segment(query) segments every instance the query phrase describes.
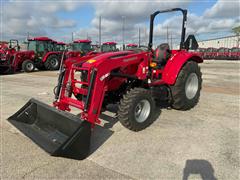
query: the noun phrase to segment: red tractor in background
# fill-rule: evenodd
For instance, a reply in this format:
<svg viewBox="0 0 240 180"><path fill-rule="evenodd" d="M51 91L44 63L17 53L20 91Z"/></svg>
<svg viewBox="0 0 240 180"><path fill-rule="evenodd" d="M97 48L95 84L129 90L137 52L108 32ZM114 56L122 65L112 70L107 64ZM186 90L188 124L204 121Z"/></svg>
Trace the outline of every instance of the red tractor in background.
<svg viewBox="0 0 240 180"><path fill-rule="evenodd" d="M36 38L28 39L28 50L31 50L35 52L35 63L36 67L40 70L55 70L59 69L60 65L60 61L63 52L55 49L57 42L47 37L34 37Z"/></svg>
<svg viewBox="0 0 240 180"><path fill-rule="evenodd" d="M61 51L61 52L65 51L66 47L66 43L62 42L57 42L55 48L56 51Z"/></svg>
<svg viewBox="0 0 240 180"><path fill-rule="evenodd" d="M112 52L119 51L116 46L118 44L115 42L104 42L101 46L101 52Z"/></svg>
<svg viewBox="0 0 240 180"><path fill-rule="evenodd" d="M227 59L232 60L240 60L240 48L238 47L234 47L230 49L229 52L229 58Z"/></svg>
<svg viewBox="0 0 240 180"><path fill-rule="evenodd" d="M203 59L215 59L217 55L217 49L212 47L209 47L209 49L208 47L204 53Z"/></svg>
<svg viewBox="0 0 240 180"><path fill-rule="evenodd" d="M230 55L229 48L221 47L222 48L218 48L217 51L216 55L214 59L223 60L229 59L228 58Z"/></svg>
<svg viewBox="0 0 240 180"><path fill-rule="evenodd" d="M156 103L165 102L174 109L181 110L188 110L194 107L198 103L202 84L202 75L198 64L204 61L197 53L187 51L197 49L198 45L191 40L192 35L185 40L187 14L187 10L179 8L154 12L150 17L150 26L148 50L138 49L89 55L67 59L61 67L57 85L55 89L55 100L52 107L34 99L32 99L17 112L7 120L47 152L55 156L60 156L77 159L82 159L88 156L90 146L91 132L95 125L101 123L99 116L108 104L116 104L118 107L117 118L123 126L133 131L140 131L146 128L156 120L159 109L156 109ZM180 49L172 50L167 43L161 44L154 50L152 49L153 43L153 35L154 19L158 14L173 11L180 11L183 15L182 29ZM77 108L81 111L79 116L70 114L71 108Z"/></svg>
<svg viewBox="0 0 240 180"><path fill-rule="evenodd" d="M100 48L101 47L97 44L92 44L91 46L93 50L94 51L98 51Z"/></svg>
<svg viewBox="0 0 240 180"><path fill-rule="evenodd" d="M8 48L8 43L10 42L4 41L0 41L0 49L4 48Z"/></svg>
<svg viewBox="0 0 240 180"><path fill-rule="evenodd" d="M1 44L0 55L0 73L2 74L6 74L13 73L17 71L23 70L25 72L30 72L34 71L35 65L34 60L35 56L34 51L20 51L20 47L18 41L19 40L10 40L9 44L9 48L6 44L2 45Z"/></svg>
<svg viewBox="0 0 240 180"><path fill-rule="evenodd" d="M73 43L71 43L68 45L69 49L65 54L65 58L64 59L70 58L73 57L79 57L83 56L92 51L93 51L93 49L91 43L93 41L86 39L82 39L80 40L74 40Z"/></svg>
<svg viewBox="0 0 240 180"><path fill-rule="evenodd" d="M117 43L115 42L105 42L101 45L100 52L99 50L99 46L90 44L92 43L92 41L87 39L85 40L75 40L73 43L69 44L69 48L67 52L66 52L64 56L64 60L70 58L77 57L81 57L89 55L97 55L107 52L111 52L118 51L118 49L116 47Z"/></svg>
<svg viewBox="0 0 240 180"><path fill-rule="evenodd" d="M126 50L134 48L137 48L138 46L139 45L133 43L131 44L127 44L126 49Z"/></svg>
<svg viewBox="0 0 240 180"><path fill-rule="evenodd" d="M199 56L203 58L205 54L206 50L205 48L199 48L196 50L196 54L197 52Z"/></svg>

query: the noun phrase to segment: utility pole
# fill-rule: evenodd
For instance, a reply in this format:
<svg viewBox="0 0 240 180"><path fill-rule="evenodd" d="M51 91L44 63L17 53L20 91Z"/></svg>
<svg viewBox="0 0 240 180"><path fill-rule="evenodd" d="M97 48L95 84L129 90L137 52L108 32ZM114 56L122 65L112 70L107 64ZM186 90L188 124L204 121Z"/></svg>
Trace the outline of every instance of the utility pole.
<svg viewBox="0 0 240 180"><path fill-rule="evenodd" d="M122 39L123 47L123 51L125 48L125 36L124 38L125 35L125 31L124 33L125 29L125 16L122 16Z"/></svg>
<svg viewBox="0 0 240 180"><path fill-rule="evenodd" d="M168 25L167 27L167 43L169 43L169 36L168 29Z"/></svg>
<svg viewBox="0 0 240 180"><path fill-rule="evenodd" d="M147 31L147 27L145 25L144 30L144 45L148 45Z"/></svg>
<svg viewBox="0 0 240 180"><path fill-rule="evenodd" d="M27 39L30 39L30 34L31 33L27 32Z"/></svg>
<svg viewBox="0 0 240 180"><path fill-rule="evenodd" d="M71 33L72 37L72 43L74 40L74 36L73 32Z"/></svg>
<svg viewBox="0 0 240 180"><path fill-rule="evenodd" d="M173 41L172 36L172 32L170 37L171 37L170 41L171 39L171 49L173 49L172 39Z"/></svg>
<svg viewBox="0 0 240 180"><path fill-rule="evenodd" d="M141 36L140 32L141 34L140 30L140 26L138 31L139 35L139 48L141 44Z"/></svg>
<svg viewBox="0 0 240 180"><path fill-rule="evenodd" d="M101 46L101 15L99 18L99 46Z"/></svg>

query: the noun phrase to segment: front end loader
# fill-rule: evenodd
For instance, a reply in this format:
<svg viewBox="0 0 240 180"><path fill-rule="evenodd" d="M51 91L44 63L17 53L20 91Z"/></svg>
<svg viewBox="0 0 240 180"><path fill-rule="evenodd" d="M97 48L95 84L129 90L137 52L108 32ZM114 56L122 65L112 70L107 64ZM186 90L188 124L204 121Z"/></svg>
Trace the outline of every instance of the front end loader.
<svg viewBox="0 0 240 180"><path fill-rule="evenodd" d="M61 67L57 85L54 90L55 98L52 106L45 104L34 99L32 99L17 112L7 120L47 152L55 156L60 156L78 159L83 159L87 157L90 147L90 141L91 133L95 125L101 123L99 116L106 106L113 103L118 104L117 118L123 126L133 131L139 131L145 129L156 120L155 109L156 102L167 101L171 107L180 110L188 110L192 108L197 104L199 100L202 81L200 69L198 64L204 61L195 52L189 52L190 46L198 47L191 42L195 42L188 38L185 42L187 11L179 8L162 11L157 11L150 16L150 29L148 51L138 48L126 51L111 52L67 59ZM166 43L157 46L156 50L152 50L153 38L153 29L155 16L161 13L179 11L183 13L182 31L180 48L172 51ZM77 116L70 113L72 108L76 108L80 110L80 114Z"/></svg>

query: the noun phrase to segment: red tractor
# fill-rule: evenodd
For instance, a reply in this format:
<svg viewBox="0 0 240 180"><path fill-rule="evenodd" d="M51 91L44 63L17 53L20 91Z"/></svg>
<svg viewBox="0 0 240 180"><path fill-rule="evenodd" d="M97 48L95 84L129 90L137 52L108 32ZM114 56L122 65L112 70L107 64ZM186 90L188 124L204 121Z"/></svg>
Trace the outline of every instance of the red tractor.
<svg viewBox="0 0 240 180"><path fill-rule="evenodd" d="M139 45L133 43L131 44L127 44L126 49L126 50L134 48L137 48L138 46Z"/></svg>
<svg viewBox="0 0 240 180"><path fill-rule="evenodd" d="M227 59L232 60L240 60L240 48L238 47L234 47L230 49L230 50L229 58Z"/></svg>
<svg viewBox="0 0 240 180"><path fill-rule="evenodd" d="M215 59L217 55L217 49L215 48L210 47L208 48L207 48L204 54L203 59Z"/></svg>
<svg viewBox="0 0 240 180"><path fill-rule="evenodd" d="M35 63L36 67L40 70L55 70L59 69L60 65L60 60L63 52L61 51L56 50L57 42L47 37L36 37L32 39L28 39L28 50L31 50L35 52Z"/></svg>
<svg viewBox="0 0 240 180"><path fill-rule="evenodd" d="M66 43L62 42L57 42L55 48L56 51L61 51L61 52L65 51L66 47Z"/></svg>
<svg viewBox="0 0 240 180"><path fill-rule="evenodd" d="M97 44L92 44L91 46L93 51L98 51L100 48L101 47Z"/></svg>
<svg viewBox="0 0 240 180"><path fill-rule="evenodd" d="M197 52L199 56L203 58L206 51L206 49L204 48L199 48L196 50L196 54Z"/></svg>
<svg viewBox="0 0 240 180"><path fill-rule="evenodd" d="M30 72L34 71L35 66L34 62L35 54L34 56L34 51L20 51L20 47L18 41L19 40L10 40L9 44L9 48L5 43L5 45L1 45L0 54L0 73L2 74L6 74L13 73L17 71L23 70L25 72Z"/></svg>
<svg viewBox="0 0 240 180"><path fill-rule="evenodd" d="M229 48L221 47L222 48L217 49L217 53L215 59L223 60L227 60L228 59L230 55Z"/></svg>
<svg viewBox="0 0 240 180"><path fill-rule="evenodd" d="M74 42L69 45L69 52L68 50L65 54L65 58L64 59L76 57L81 57L89 55L99 55L103 53L110 52L118 51L117 47L116 49L116 44L118 43L112 42L105 42L101 45L100 52L97 45L92 45L90 40L75 40Z"/></svg>
<svg viewBox="0 0 240 180"><path fill-rule="evenodd" d="M73 57L80 57L84 56L90 52L94 51L93 50L91 43L92 41L87 39L81 40L76 40L69 44L69 51L65 53L65 59Z"/></svg>
<svg viewBox="0 0 240 180"><path fill-rule="evenodd" d="M8 42L6 41L0 41L0 49L4 48L8 48Z"/></svg>
<svg viewBox="0 0 240 180"><path fill-rule="evenodd" d="M118 51L117 46L116 48L117 43L115 42L104 42L101 46L101 52L113 52Z"/></svg>
<svg viewBox="0 0 240 180"><path fill-rule="evenodd" d="M204 61L197 53L187 51L197 46L190 37L185 41L187 10L179 8L166 10L154 12L150 17L150 28L148 50L138 49L92 55L67 59L61 67L57 85L55 89L55 100L52 107L34 99L32 99L17 112L12 116L8 118L8 121L30 138L42 148L52 155L80 159L87 157L89 150L91 133L95 125L101 123L99 116L106 106L113 103L118 105L117 118L123 126L133 131L140 131L146 128L155 121L157 112L156 103L165 102L174 109L181 110L188 110L194 107L198 103L202 84L202 75L198 64ZM183 15L182 32L180 45L180 49L171 50L167 43L159 45L156 50L152 50L154 19L160 13L171 12L173 11L180 11ZM69 112L72 108L78 108L80 112L79 116L74 115Z"/></svg>

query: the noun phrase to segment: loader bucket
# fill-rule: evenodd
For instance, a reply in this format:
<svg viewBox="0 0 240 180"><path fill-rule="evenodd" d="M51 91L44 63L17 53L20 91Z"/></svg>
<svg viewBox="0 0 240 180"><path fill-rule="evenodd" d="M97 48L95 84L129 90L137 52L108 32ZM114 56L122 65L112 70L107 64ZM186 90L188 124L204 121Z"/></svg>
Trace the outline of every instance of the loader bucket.
<svg viewBox="0 0 240 180"><path fill-rule="evenodd" d="M83 121L78 117L67 112L61 111L57 109L39 101L35 99L30 99L23 107L12 116L7 119L12 124L24 134L32 140L38 145L52 156L58 156L71 158L76 159L82 159L86 158L89 152L90 146L91 129L91 125L88 121Z"/></svg>

